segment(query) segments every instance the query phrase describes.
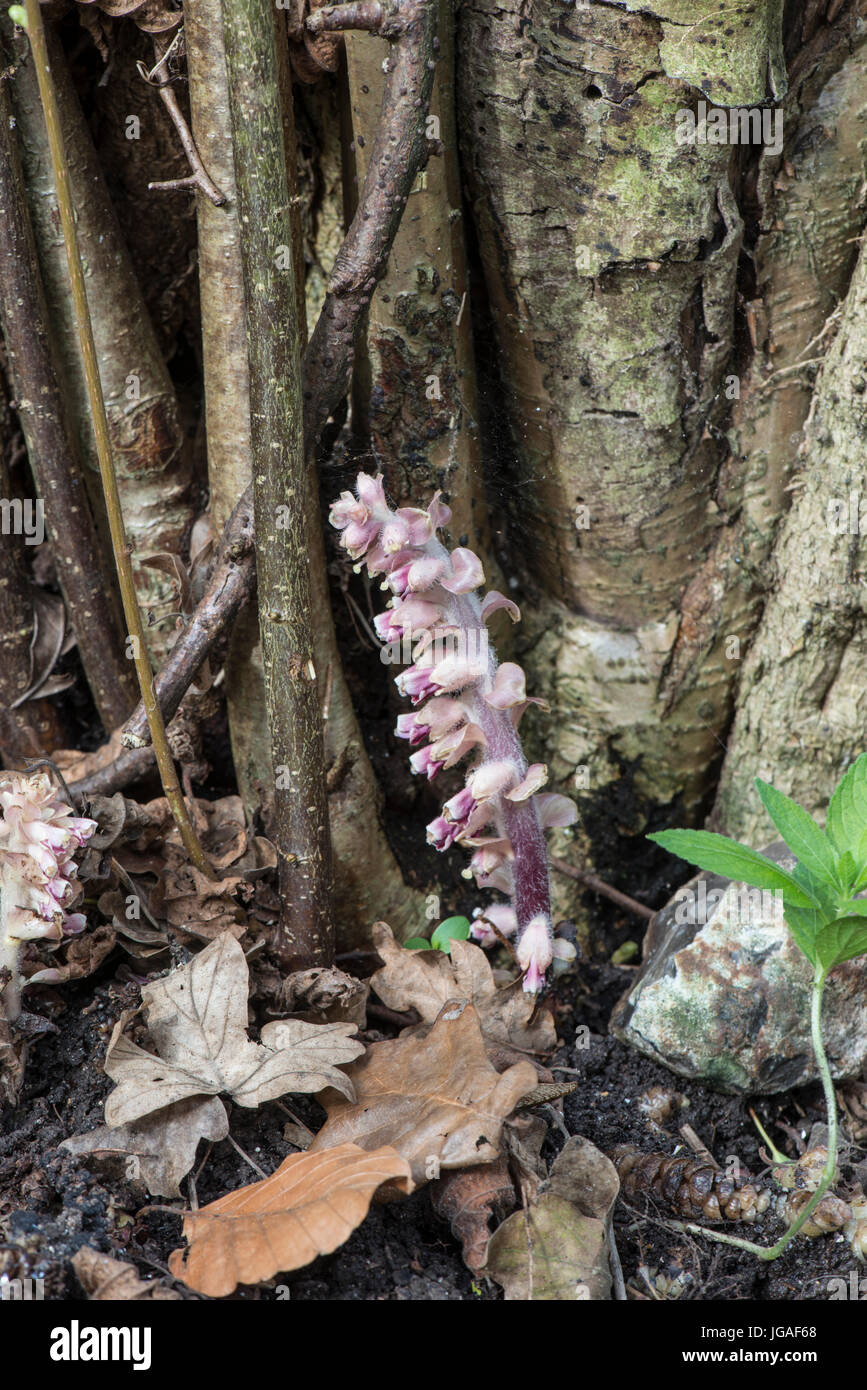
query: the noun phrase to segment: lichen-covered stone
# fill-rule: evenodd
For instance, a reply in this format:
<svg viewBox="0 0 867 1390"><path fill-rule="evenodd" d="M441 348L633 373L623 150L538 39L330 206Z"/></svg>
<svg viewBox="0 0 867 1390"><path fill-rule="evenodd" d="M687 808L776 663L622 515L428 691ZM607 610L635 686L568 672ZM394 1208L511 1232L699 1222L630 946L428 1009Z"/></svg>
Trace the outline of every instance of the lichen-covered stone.
<svg viewBox="0 0 867 1390"><path fill-rule="evenodd" d="M704 1081L728 1093L771 1094L818 1079L810 1039L810 992L812 969L791 936L772 895L713 875L701 874L692 879L652 920L645 940L644 963L636 981L615 1010L611 1026L618 1037L680 1075ZM824 995L823 1032L832 1072L837 1080L857 1074L867 1057L867 960L846 962L831 973ZM764 852L791 870L797 860L780 841Z"/></svg>

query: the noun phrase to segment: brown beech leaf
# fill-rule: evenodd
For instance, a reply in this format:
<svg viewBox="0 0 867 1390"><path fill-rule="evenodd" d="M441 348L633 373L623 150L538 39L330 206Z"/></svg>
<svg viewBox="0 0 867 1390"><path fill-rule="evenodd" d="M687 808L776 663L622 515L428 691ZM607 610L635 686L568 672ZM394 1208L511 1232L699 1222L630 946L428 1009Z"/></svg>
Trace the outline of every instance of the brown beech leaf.
<svg viewBox="0 0 867 1390"><path fill-rule="evenodd" d="M175 1290L168 1288L162 1280L147 1282L140 1278L135 1267L85 1246L77 1251L71 1261L77 1277L85 1292L89 1301L148 1301L181 1300L183 1296Z"/></svg>
<svg viewBox="0 0 867 1390"><path fill-rule="evenodd" d="M150 1194L176 1198L180 1196L179 1182L193 1167L199 1142L202 1138L214 1142L224 1139L229 1131L228 1117L222 1101L215 1097L195 1097L159 1110L134 1123L113 1128L102 1126L93 1131L66 1139L60 1146L72 1154L104 1162L122 1160L128 1181L141 1181Z"/></svg>
<svg viewBox="0 0 867 1390"><path fill-rule="evenodd" d="M365 1218L375 1190L391 1178L409 1182L409 1164L390 1147L369 1151L345 1143L323 1153L290 1154L270 1177L228 1194L205 1207L184 1215L183 1233L188 1241L188 1250L175 1250L168 1259L172 1274L193 1289L211 1297L225 1297L240 1283L252 1285L277 1273L295 1270L340 1247Z"/></svg>
<svg viewBox="0 0 867 1390"><path fill-rule="evenodd" d="M372 1045L347 1071L357 1089L355 1102L329 1090L320 1100L329 1114L310 1151L322 1151L350 1141L371 1149L390 1144L410 1162L415 1185L439 1176L440 1170L488 1164L497 1158L502 1125L524 1093L536 1085L535 1066L523 1060L499 1075L488 1061L475 1009L464 1000L448 1001L425 1039L412 1035Z"/></svg>
<svg viewBox="0 0 867 1390"><path fill-rule="evenodd" d="M466 1169L448 1173L433 1185L431 1197L434 1210L448 1222L455 1237L461 1241L464 1263L476 1275L484 1267L491 1231L489 1221L501 1222L516 1206L516 1195L506 1157L502 1156L496 1162L477 1169Z"/></svg>
<svg viewBox="0 0 867 1390"><path fill-rule="evenodd" d="M354 1060L365 1048L352 1038L354 1025L336 1024L315 1025L296 1020L272 1022L262 1030L262 1043L253 1043L247 1036L248 967L242 949L231 935L225 932L184 967L143 987L142 994L149 1030L159 1056L144 1051L123 1034L124 1018L116 1025L107 1052L104 1071L118 1084L105 1103L106 1122L113 1128L130 1123L153 1111L194 1096L227 1093L240 1105L252 1108L287 1092L314 1092L330 1086L351 1097L353 1085L337 1065Z"/></svg>
<svg viewBox="0 0 867 1390"><path fill-rule="evenodd" d="M608 1261L608 1230L610 1215L620 1187L614 1165L590 1141L576 1135L569 1139L554 1163L547 1181L540 1186L536 1199L526 1209L507 1218L490 1239L484 1272L501 1284L507 1301L604 1301L611 1297L611 1278Z"/></svg>
<svg viewBox="0 0 867 1390"><path fill-rule="evenodd" d="M464 998L472 1003L478 1014L481 1028L486 1040L524 1050L545 1053L552 1051L556 1044L556 1031L550 1013L542 1007L534 1021L530 1022L536 1003L535 996L525 993L519 981L504 988L497 988L489 961L483 950L469 942L452 940L451 959L441 951L408 950L397 943L390 928L383 922L373 926L373 940L376 951L386 964L371 977L370 984L385 1005L401 1013L413 1007L425 1022L433 1022L448 999Z"/></svg>

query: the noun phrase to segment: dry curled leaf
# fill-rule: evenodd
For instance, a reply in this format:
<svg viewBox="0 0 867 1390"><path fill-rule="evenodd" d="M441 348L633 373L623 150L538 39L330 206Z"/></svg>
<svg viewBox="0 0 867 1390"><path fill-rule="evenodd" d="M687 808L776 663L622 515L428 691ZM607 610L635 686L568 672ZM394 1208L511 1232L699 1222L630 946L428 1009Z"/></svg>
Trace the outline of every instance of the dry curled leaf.
<svg viewBox="0 0 867 1390"><path fill-rule="evenodd" d="M147 1282L141 1279L133 1265L110 1257L85 1246L72 1257L72 1264L76 1275L89 1301L150 1301L179 1300L183 1297L176 1291L167 1287L162 1280Z"/></svg>
<svg viewBox="0 0 867 1390"><path fill-rule="evenodd" d="M329 1117L310 1150L318 1152L349 1142L371 1149L390 1144L411 1163L414 1183L419 1184L438 1176L440 1170L480 1165L496 1160L503 1122L524 1094L536 1085L536 1072L532 1063L522 1061L498 1075L487 1058L477 1016L473 1006L462 1000L447 1002L425 1039L413 1035L375 1044L347 1070L356 1088L356 1101L350 1101L330 1090L321 1099Z"/></svg>
<svg viewBox="0 0 867 1390"><path fill-rule="evenodd" d="M150 1194L176 1198L180 1196L179 1182L193 1168L200 1139L216 1142L225 1138L230 1130L224 1104L216 1097L202 1098L196 1097L155 1112L134 1123L113 1128L102 1126L93 1131L66 1139L60 1146L75 1156L89 1157L96 1161L123 1160L126 1180L141 1181Z"/></svg>
<svg viewBox="0 0 867 1390"><path fill-rule="evenodd" d="M504 1288L506 1301L598 1301L610 1299L611 1282L607 1249L607 1227L620 1185L611 1162L587 1140L576 1136L570 1139L552 1166L548 1181L541 1186L537 1197L526 1210L510 1216L490 1238L485 1272Z"/></svg>
<svg viewBox="0 0 867 1390"><path fill-rule="evenodd" d="M113 927L104 924L81 935L69 939L62 956L53 956L51 966L39 966L35 972L29 975L30 983L66 983L73 980L85 978L95 972L115 947L115 933Z"/></svg>
<svg viewBox="0 0 867 1390"><path fill-rule="evenodd" d="M324 1152L290 1155L269 1178L232 1192L196 1212L185 1213L183 1231L189 1243L187 1250L175 1250L168 1259L172 1274L197 1291L214 1298L229 1295L239 1283L254 1284L273 1275L303 1267L318 1256L329 1254L345 1242L366 1216L374 1193L385 1181L397 1179L409 1182L409 1165L390 1147L369 1151L347 1143Z"/></svg>
<svg viewBox="0 0 867 1390"><path fill-rule="evenodd" d="M131 1123L149 1113L193 1096L227 1093L240 1105L251 1108L287 1092L313 1092L330 1086L351 1097L353 1085L337 1067L356 1058L365 1049L351 1037L355 1030L353 1024L314 1025L295 1020L273 1022L262 1030L263 1043L253 1043L247 1036L248 967L241 948L231 935L223 934L184 967L142 988L149 1031L159 1055L144 1051L123 1034L124 1018L116 1025L107 1052L105 1071L118 1085L106 1101L106 1121L112 1128Z"/></svg>
<svg viewBox="0 0 867 1390"><path fill-rule="evenodd" d="M408 950L397 943L386 923L376 923L372 931L375 950L386 964L371 977L371 986L385 1005L400 1012L415 1008L424 1022L433 1022L448 999L464 998L472 1004L478 1013L481 1029L487 1041L520 1049L543 1053L551 1052L556 1044L556 1031L550 1013L542 1007L531 1023L536 1003L535 997L523 991L519 980L504 988L497 988L489 961L483 950L469 942L453 940L451 944L451 961L443 952Z"/></svg>
<svg viewBox="0 0 867 1390"><path fill-rule="evenodd" d="M489 1221L500 1222L516 1207L516 1196L506 1157L501 1157L496 1162L479 1169L466 1169L448 1173L433 1186L431 1197L434 1210L448 1222L455 1237L461 1241L464 1262L475 1275L484 1267L491 1230Z"/></svg>
<svg viewBox="0 0 867 1390"><path fill-rule="evenodd" d="M351 1022L364 1027L369 988L367 981L359 980L333 967L319 967L292 973L282 983L279 998L282 1011L298 1015L311 1021Z"/></svg>

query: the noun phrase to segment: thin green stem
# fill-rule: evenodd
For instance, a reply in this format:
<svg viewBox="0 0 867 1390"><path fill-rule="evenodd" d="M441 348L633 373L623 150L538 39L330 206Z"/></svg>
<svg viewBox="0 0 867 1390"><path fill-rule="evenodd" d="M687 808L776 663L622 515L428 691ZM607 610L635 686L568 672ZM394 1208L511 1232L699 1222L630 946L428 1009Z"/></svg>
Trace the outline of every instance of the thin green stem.
<svg viewBox="0 0 867 1390"><path fill-rule="evenodd" d="M48 54L39 0L26 0L26 28L32 49L49 142L64 241L108 519L128 635L132 642L132 653L163 788L185 848L192 863L210 877L214 876L189 817L166 736L162 713L153 691L153 675L136 595L128 542L121 508L105 406L79 248L67 160ZM13 7L12 16L17 21L21 7Z"/></svg>
<svg viewBox="0 0 867 1390"><path fill-rule="evenodd" d="M801 1213L780 1239L771 1247L764 1247L747 1240L712 1231L693 1223L676 1223L676 1228L694 1235L704 1236L714 1241L748 1251L764 1261L777 1259L804 1226L834 1181L837 1163L837 1112L833 1081L823 1042L821 1026L821 1007L827 973L818 963L815 967L811 996L811 1039L825 1098L828 1120L827 1157L819 1184Z"/></svg>

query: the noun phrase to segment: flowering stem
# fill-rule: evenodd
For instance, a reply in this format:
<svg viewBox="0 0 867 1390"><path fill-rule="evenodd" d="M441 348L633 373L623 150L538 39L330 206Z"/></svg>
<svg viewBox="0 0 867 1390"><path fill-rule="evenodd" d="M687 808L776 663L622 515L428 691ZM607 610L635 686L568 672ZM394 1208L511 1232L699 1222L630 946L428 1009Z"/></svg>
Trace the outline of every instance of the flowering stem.
<svg viewBox="0 0 867 1390"><path fill-rule="evenodd" d="M147 716L163 788L185 848L192 863L210 878L214 876L189 817L168 743L161 711L153 692L153 676L136 596L128 542L120 503L105 406L78 242L67 160L47 50L39 0L26 0L26 26L34 57L37 79L46 123L73 298L110 532L127 629L132 645L135 668Z"/></svg>

